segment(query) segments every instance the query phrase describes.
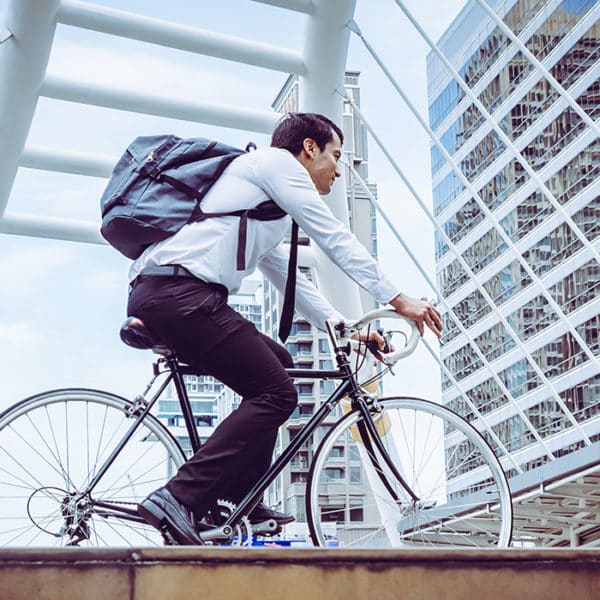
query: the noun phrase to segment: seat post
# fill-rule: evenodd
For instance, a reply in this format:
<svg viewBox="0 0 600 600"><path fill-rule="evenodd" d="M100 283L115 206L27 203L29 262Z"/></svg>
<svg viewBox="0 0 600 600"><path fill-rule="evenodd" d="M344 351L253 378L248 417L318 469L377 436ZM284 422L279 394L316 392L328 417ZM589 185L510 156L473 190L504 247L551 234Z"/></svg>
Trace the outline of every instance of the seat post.
<svg viewBox="0 0 600 600"><path fill-rule="evenodd" d="M174 384L190 440L193 454L200 448L201 444L194 418L191 405L180 368L177 358L174 354L170 354L165 360L168 367L172 374Z"/></svg>

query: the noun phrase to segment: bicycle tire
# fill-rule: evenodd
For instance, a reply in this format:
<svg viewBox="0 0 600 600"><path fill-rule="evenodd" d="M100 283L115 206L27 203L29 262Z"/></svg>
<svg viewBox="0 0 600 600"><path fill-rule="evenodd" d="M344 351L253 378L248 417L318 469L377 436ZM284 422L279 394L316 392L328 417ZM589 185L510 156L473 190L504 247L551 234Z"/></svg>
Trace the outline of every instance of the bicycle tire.
<svg viewBox="0 0 600 600"><path fill-rule="evenodd" d="M478 431L457 414L442 406L423 399L408 397L393 397L379 400L381 410L376 423L379 436L400 472L419 498L418 502L413 501L387 467L381 466L388 484L397 495L396 501L376 472L360 437L357 425L361 417L358 411L351 411L335 424L323 439L313 459L306 488L306 504L309 530L315 546L338 546L361 548L501 548L510 545L512 530L512 500L504 471L493 450Z"/></svg>
<svg viewBox="0 0 600 600"><path fill-rule="evenodd" d="M106 510L84 501L76 503L69 494L82 491L84 485L90 481L135 419L126 411L132 407L132 402L119 396L98 390L72 388L48 391L28 398L14 405L0 414L0 546L54 546L73 545L74 537L83 537L79 544L87 546L145 546L162 544L161 534L149 525L108 515ZM137 503L149 493L164 484L186 459L177 441L156 417L149 413L91 493L92 500L114 503L134 513Z"/></svg>

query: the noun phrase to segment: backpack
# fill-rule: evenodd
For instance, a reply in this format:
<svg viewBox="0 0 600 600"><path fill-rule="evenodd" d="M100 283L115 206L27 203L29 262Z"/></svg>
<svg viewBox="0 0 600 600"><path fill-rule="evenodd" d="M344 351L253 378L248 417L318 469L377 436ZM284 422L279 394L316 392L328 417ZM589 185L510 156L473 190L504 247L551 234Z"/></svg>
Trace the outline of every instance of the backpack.
<svg viewBox="0 0 600 600"><path fill-rule="evenodd" d="M272 200L263 201L257 208L219 213L204 213L200 207L201 200L230 163L246 151L203 138L182 139L172 135L138 137L131 143L117 163L100 201L102 218L101 234L113 247L130 259L137 259L147 247L176 233L186 224L218 216L236 216L240 218L237 255L237 270L245 270L245 255L247 219L272 220L283 218L287 214Z"/></svg>

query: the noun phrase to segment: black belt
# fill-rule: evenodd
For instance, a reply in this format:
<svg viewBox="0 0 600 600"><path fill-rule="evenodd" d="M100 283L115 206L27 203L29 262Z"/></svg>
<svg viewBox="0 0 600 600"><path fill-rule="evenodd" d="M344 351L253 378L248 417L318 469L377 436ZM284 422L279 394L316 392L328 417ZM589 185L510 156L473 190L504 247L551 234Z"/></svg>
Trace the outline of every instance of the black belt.
<svg viewBox="0 0 600 600"><path fill-rule="evenodd" d="M179 277L196 278L193 274L184 267L180 265L162 265L164 266L144 267L137 276L143 275L160 276L175 276Z"/></svg>

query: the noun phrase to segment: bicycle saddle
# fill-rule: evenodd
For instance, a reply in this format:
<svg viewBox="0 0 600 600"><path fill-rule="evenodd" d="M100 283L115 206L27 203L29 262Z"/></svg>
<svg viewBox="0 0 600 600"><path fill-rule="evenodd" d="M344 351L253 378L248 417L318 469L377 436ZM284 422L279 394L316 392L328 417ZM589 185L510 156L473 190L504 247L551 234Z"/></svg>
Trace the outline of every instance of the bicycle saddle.
<svg viewBox="0 0 600 600"><path fill-rule="evenodd" d="M123 323L120 330L120 338L126 344L137 349L150 349L159 354L166 354L171 351L163 344L150 332L141 319L131 316L126 319Z"/></svg>

